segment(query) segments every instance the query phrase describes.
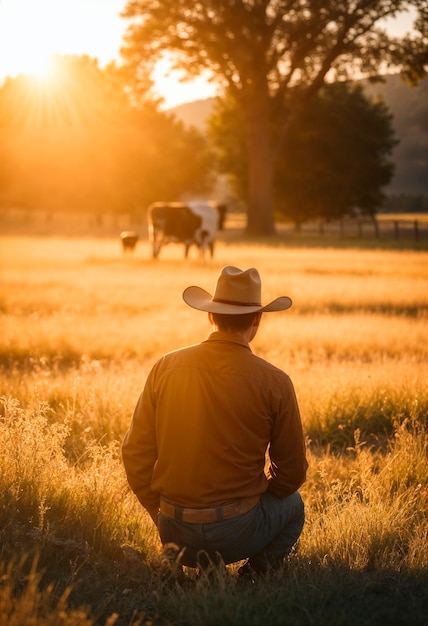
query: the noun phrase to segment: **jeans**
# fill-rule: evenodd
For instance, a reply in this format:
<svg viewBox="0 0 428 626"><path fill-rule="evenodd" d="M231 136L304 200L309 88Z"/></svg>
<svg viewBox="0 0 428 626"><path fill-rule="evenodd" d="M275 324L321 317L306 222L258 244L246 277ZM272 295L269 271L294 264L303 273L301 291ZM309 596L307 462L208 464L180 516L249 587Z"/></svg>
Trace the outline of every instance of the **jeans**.
<svg viewBox="0 0 428 626"><path fill-rule="evenodd" d="M182 553L181 564L194 567L208 559L215 563L220 559L226 564L249 558L249 562L255 571L263 571L270 567L278 566L289 553L301 534L305 518L303 501L298 491L285 498L280 499L265 491L256 506L248 512L226 520L202 524L188 523L176 520L159 513L158 526L162 544L175 543Z"/></svg>

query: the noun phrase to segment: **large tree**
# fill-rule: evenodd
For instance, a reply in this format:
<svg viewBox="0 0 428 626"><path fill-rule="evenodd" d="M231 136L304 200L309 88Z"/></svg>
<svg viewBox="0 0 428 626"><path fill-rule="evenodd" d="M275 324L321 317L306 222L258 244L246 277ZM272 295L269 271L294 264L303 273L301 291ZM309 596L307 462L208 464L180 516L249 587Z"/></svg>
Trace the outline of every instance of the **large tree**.
<svg viewBox="0 0 428 626"><path fill-rule="evenodd" d="M248 165L248 232L256 234L274 233L272 194L274 163L288 129L305 105L320 89L326 81L348 78L356 73L368 76L391 67L403 69L413 81L424 75L427 61L428 0L398 1L386 0L177 0L129 0L122 15L130 21L122 53L133 68L137 84L153 66L154 62L165 52L176 54L177 66L194 76L207 67L219 83L235 100L242 112ZM384 20L410 8L416 9L415 34L399 40L388 35L384 27ZM282 104L287 90L292 87L300 89L300 96L279 125L278 114L283 112Z"/></svg>

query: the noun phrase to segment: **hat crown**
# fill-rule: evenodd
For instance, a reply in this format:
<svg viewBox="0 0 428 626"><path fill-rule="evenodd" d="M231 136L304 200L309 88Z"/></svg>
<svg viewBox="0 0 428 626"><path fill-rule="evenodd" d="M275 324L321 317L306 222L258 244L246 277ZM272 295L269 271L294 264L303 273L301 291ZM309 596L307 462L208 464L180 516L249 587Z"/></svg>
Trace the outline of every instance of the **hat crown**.
<svg viewBox="0 0 428 626"><path fill-rule="evenodd" d="M261 281L259 273L254 267L243 271L236 267L232 266L225 266L222 270L218 278L215 291L213 298L213 302L217 302L247 306L261 306Z"/></svg>

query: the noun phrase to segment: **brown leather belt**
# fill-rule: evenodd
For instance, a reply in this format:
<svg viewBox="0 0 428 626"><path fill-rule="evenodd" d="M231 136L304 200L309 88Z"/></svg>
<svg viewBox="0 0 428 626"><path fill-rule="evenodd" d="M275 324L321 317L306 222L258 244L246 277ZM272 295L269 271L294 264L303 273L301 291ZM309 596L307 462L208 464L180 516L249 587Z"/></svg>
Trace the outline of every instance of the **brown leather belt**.
<svg viewBox="0 0 428 626"><path fill-rule="evenodd" d="M203 508L199 509L180 507L162 499L160 502L160 512L166 516L189 523L208 523L225 520L245 513L251 510L256 505L260 498L260 495L250 497L241 499L225 505L209 508Z"/></svg>

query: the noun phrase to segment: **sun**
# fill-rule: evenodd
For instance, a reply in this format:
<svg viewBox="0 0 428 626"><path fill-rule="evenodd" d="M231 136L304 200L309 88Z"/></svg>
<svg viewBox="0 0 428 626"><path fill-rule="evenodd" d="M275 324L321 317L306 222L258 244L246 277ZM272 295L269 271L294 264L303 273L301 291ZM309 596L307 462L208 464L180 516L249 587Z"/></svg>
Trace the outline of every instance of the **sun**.
<svg viewBox="0 0 428 626"><path fill-rule="evenodd" d="M95 25L88 26L88 3L80 0L14 0L0 0L0 80L6 76L13 77L23 74L45 78L50 72L52 57L56 55L81 54L91 53L89 42L100 42Z"/></svg>
<svg viewBox="0 0 428 626"><path fill-rule="evenodd" d="M120 62L119 50L123 42L123 35L127 26L119 15L125 4L125 0L0 0L0 87L7 76L14 78L23 73L41 79L51 81L54 77L53 71L55 56L86 55L98 59L100 65L116 60ZM182 82L183 73L171 69L172 62L164 58L158 65L154 74L156 95L163 98L162 109L168 109L188 101L215 96L217 91L213 83L209 83L209 76L203 73L193 80Z"/></svg>
<svg viewBox="0 0 428 626"><path fill-rule="evenodd" d="M43 78L49 74L51 66L51 56L55 50L52 45L51 27L48 20L41 20L43 13L38 14L30 4L24 5L25 10L21 14L17 11L13 12L13 6L10 2L4 5L0 14L0 71L2 75L12 77L22 74ZM24 13L26 17L23 19Z"/></svg>

